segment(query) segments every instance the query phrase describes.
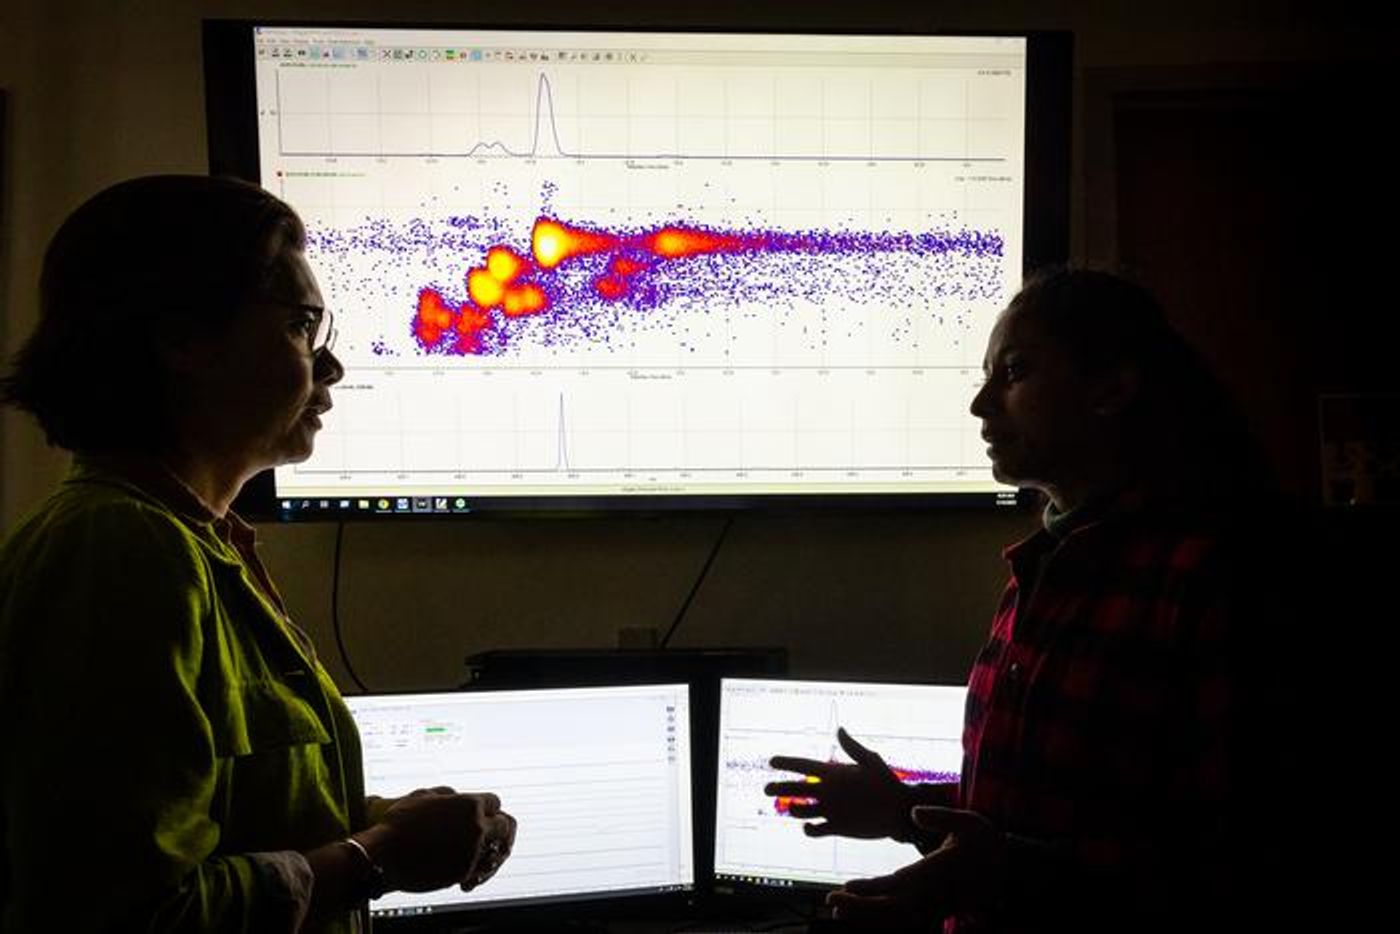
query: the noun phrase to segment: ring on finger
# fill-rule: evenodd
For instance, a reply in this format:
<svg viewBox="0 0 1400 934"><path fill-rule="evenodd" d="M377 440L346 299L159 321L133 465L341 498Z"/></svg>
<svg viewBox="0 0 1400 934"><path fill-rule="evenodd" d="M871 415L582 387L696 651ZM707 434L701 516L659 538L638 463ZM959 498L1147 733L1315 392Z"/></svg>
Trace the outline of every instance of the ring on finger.
<svg viewBox="0 0 1400 934"><path fill-rule="evenodd" d="M492 838L484 843L479 860L479 868L478 875L488 875L495 872L506 856L505 845L500 839Z"/></svg>

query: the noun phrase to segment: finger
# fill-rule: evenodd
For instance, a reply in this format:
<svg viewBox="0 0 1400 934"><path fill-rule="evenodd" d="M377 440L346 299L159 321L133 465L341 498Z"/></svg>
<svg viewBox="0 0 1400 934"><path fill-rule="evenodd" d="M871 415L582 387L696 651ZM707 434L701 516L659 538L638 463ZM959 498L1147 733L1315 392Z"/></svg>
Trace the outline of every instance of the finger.
<svg viewBox="0 0 1400 934"><path fill-rule="evenodd" d="M501 867L503 860L481 865L474 869L463 881L475 885L479 885L492 877L498 872Z"/></svg>
<svg viewBox="0 0 1400 934"><path fill-rule="evenodd" d="M945 915L951 898L957 893L948 869L952 864L945 853L933 853L886 876L852 880L827 896L827 904L833 907L836 916L846 919L878 919L885 923L900 922L925 924Z"/></svg>
<svg viewBox="0 0 1400 934"><path fill-rule="evenodd" d="M515 830L515 821L510 815L503 812L485 820L482 833L477 842L470 869L461 884L479 885L496 872L510 855L514 840Z"/></svg>
<svg viewBox="0 0 1400 934"><path fill-rule="evenodd" d="M375 824L382 821L386 812L400 799L394 798L388 798L370 795L366 799L366 814L369 824Z"/></svg>
<svg viewBox="0 0 1400 934"><path fill-rule="evenodd" d="M501 812L489 819L490 821L485 839L495 841L507 853L514 839L515 829L515 820L508 814Z"/></svg>
<svg viewBox="0 0 1400 934"><path fill-rule="evenodd" d="M456 888L462 889L463 892L469 892L477 886L481 885L496 874L496 869L489 872L475 872L456 884Z"/></svg>
<svg viewBox="0 0 1400 934"><path fill-rule="evenodd" d="M469 891L483 884L495 875L499 868L499 864L493 866L473 871L459 883L459 888L463 891Z"/></svg>
<svg viewBox="0 0 1400 934"><path fill-rule="evenodd" d="M768 795L786 797L811 797L820 787L820 782L801 781L769 782L764 788L764 794Z"/></svg>
<svg viewBox="0 0 1400 934"><path fill-rule="evenodd" d="M493 817L499 813L501 809L501 803L499 797L493 793L487 792L469 794L480 802L483 815L489 817Z"/></svg>
<svg viewBox="0 0 1400 934"><path fill-rule="evenodd" d="M506 812L502 811L498 816L506 820L508 827L505 837L507 851L513 848L516 836L518 826L518 822L513 816Z"/></svg>
<svg viewBox="0 0 1400 934"><path fill-rule="evenodd" d="M803 825L804 833L809 837L818 838L837 834L830 821L825 821L818 823L807 823Z"/></svg>
<svg viewBox="0 0 1400 934"><path fill-rule="evenodd" d="M824 816L824 806L818 801L805 802L793 801L789 803L787 810L790 817L801 819L807 819Z"/></svg>
<svg viewBox="0 0 1400 934"><path fill-rule="evenodd" d="M446 786L438 786L430 788L419 788L410 792L406 797L417 797L438 795L451 794L455 794L454 789Z"/></svg>
<svg viewBox="0 0 1400 934"><path fill-rule="evenodd" d="M879 754L862 745L847 733L844 728L838 727L837 739L842 748L853 761L860 765L884 770L888 770L886 763Z"/></svg>
<svg viewBox="0 0 1400 934"><path fill-rule="evenodd" d="M920 805L911 809L911 818L915 825L923 829L948 834L970 835L987 829L987 823L979 814L970 811L927 805Z"/></svg>
<svg viewBox="0 0 1400 934"><path fill-rule="evenodd" d="M769 761L770 767L777 770L798 772L821 777L831 772L833 763L798 757L780 756L774 756Z"/></svg>

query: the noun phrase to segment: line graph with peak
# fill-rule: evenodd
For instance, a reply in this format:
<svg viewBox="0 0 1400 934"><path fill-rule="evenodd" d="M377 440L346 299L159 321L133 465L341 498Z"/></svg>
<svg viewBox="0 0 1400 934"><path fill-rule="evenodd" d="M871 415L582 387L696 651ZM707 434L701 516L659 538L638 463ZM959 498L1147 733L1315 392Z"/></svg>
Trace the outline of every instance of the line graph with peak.
<svg viewBox="0 0 1400 934"><path fill-rule="evenodd" d="M897 75L863 84L867 102L848 101L853 80L815 69L796 79L787 95L822 101L817 109L784 107L777 82L767 75L731 77L733 91L721 81L719 97L709 96L714 77L676 69L636 73L637 87L604 84L584 69L569 73L570 104L582 107L595 98L604 104L592 115L560 114L551 76L538 71L527 85L514 68L507 84L475 73L385 71L374 74L375 112L337 108L337 85L355 81L355 74L274 72L274 102L279 156L286 158L331 157L359 154L389 158L667 160L725 160L949 162L995 166L1017 158L994 133L952 133L948 124L1010 120L1010 113L969 114L946 110L925 113L925 87L917 84L908 100L908 76ZM434 86L461 110L425 111L415 97L432 97ZM948 94L941 82L931 96L940 100ZM658 100L657 89L670 89L670 101ZM762 120L768 133L750 133ZM647 103L637 109L630 106L634 96ZM842 103L825 108L828 95ZM875 98L895 104L877 108Z"/></svg>

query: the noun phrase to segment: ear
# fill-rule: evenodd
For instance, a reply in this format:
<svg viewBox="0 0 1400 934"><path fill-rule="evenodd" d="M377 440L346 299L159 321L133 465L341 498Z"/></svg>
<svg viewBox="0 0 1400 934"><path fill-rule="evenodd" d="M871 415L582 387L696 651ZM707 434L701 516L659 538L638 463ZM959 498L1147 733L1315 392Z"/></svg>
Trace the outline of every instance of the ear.
<svg viewBox="0 0 1400 934"><path fill-rule="evenodd" d="M219 345L207 335L195 333L173 333L160 336L157 340L157 352L168 373L180 380L207 371L219 352Z"/></svg>
<svg viewBox="0 0 1400 934"><path fill-rule="evenodd" d="M1141 374L1137 367L1124 364L1111 369L1102 378L1095 388L1093 410L1094 414L1102 417L1117 416L1128 410L1139 395L1141 388Z"/></svg>

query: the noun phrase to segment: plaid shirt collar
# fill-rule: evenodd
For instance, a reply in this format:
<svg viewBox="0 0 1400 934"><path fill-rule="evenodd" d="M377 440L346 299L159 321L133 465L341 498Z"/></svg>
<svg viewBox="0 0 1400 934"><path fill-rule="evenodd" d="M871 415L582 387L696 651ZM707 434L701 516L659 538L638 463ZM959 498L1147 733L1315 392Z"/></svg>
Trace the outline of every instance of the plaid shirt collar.
<svg viewBox="0 0 1400 934"><path fill-rule="evenodd" d="M1048 503L1042 518L1041 527L1025 538L1003 548L1002 557L1014 567L1039 559L1062 544L1099 529L1112 527L1129 517L1136 517L1152 510L1154 502L1143 489L1131 488L1113 495L1092 501L1063 513L1053 511L1053 505Z"/></svg>

